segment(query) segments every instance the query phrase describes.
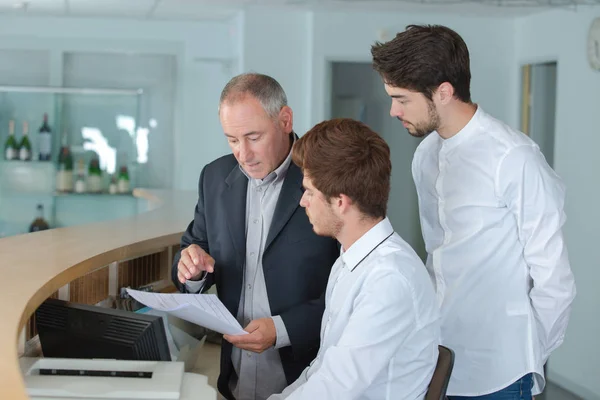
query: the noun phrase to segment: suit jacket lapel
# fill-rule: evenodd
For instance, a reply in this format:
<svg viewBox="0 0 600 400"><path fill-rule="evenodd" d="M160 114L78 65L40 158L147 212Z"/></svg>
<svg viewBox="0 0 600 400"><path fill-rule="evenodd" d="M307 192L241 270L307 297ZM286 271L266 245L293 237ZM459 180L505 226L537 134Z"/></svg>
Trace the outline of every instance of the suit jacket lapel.
<svg viewBox="0 0 600 400"><path fill-rule="evenodd" d="M292 162L289 167L281 189L281 190L273 216L272 222L268 234L264 252L266 252L270 245L286 224L298 206L303 194L302 187L302 181L303 177L300 168Z"/></svg>
<svg viewBox="0 0 600 400"><path fill-rule="evenodd" d="M222 195L222 200L226 211L227 209L227 223L234 246L238 256L238 265L241 269L245 259L246 245L246 231L245 227L246 217L246 203L248 179L242 172L237 164L228 176L225 181L227 188Z"/></svg>

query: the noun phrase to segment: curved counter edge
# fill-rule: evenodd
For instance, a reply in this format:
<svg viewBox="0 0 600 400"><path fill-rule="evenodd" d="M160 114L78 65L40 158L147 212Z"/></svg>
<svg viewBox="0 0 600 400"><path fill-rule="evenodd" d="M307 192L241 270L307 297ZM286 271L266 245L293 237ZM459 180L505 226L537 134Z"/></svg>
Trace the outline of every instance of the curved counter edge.
<svg viewBox="0 0 600 400"><path fill-rule="evenodd" d="M0 269L2 276L0 283L0 313L2 320L0 327L0 391L2 399L21 400L28 399L18 360L18 340L22 328L41 303L65 284L96 269L104 267L113 262L142 255L157 249L178 244L183 231L193 218L197 194L192 191L178 191L135 189L134 196L148 201L149 211L127 218L98 223L55 229L0 239Z"/></svg>

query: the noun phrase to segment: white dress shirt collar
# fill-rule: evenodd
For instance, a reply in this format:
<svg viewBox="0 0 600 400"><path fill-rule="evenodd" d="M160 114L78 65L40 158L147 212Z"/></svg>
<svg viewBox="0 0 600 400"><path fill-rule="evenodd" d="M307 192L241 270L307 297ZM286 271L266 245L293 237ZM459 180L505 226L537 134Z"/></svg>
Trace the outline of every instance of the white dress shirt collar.
<svg viewBox="0 0 600 400"><path fill-rule="evenodd" d="M351 271L379 244L392 234L394 230L388 218L386 217L374 226L362 236L345 252L342 247L341 257L345 267Z"/></svg>
<svg viewBox="0 0 600 400"><path fill-rule="evenodd" d="M481 125L481 117L483 113L478 105L474 114L469 121L461 130L451 137L447 139L443 138L436 132L442 141L443 148L447 151L453 149L461 143L468 139L478 132Z"/></svg>

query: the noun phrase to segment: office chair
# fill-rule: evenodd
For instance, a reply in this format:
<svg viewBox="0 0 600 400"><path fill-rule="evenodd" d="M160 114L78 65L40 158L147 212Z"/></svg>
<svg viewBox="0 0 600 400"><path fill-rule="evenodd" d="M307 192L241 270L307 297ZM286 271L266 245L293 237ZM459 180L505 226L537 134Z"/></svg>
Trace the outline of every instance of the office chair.
<svg viewBox="0 0 600 400"><path fill-rule="evenodd" d="M427 392L424 400L446 400L446 392L454 363L454 352L449 348L439 345L439 354L437 364L435 369Z"/></svg>

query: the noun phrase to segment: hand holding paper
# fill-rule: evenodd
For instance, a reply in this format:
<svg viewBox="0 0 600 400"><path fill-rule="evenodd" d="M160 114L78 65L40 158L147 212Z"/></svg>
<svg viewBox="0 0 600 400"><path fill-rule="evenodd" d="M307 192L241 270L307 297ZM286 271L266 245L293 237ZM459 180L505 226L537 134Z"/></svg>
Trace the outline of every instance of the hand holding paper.
<svg viewBox="0 0 600 400"><path fill-rule="evenodd" d="M249 333L244 331L238 322L221 302L215 294L163 294L127 289L128 294L141 303L151 308L158 310L167 312L177 317L207 328L223 334L236 335L246 335Z"/></svg>
<svg viewBox="0 0 600 400"><path fill-rule="evenodd" d="M251 321L245 329L250 334L244 335L224 335L224 339L241 349L261 353L276 344L277 334L275 325L272 318L268 318L262 318Z"/></svg>

